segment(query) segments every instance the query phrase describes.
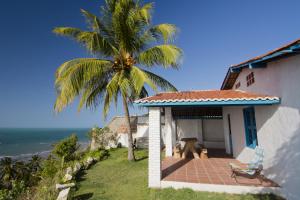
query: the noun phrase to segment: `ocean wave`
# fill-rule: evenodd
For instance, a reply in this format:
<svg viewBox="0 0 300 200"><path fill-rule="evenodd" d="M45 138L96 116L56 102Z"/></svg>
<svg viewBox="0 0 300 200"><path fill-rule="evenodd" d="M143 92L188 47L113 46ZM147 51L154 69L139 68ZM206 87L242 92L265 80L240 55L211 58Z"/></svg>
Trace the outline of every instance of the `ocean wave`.
<svg viewBox="0 0 300 200"><path fill-rule="evenodd" d="M45 158L50 154L51 150L46 150L48 151L43 151L39 152L31 153L22 154L13 156L0 156L0 160L1 159L5 157L9 157L13 159L14 160L27 160L32 159L30 158L34 155L37 155L43 158Z"/></svg>
<svg viewBox="0 0 300 200"><path fill-rule="evenodd" d="M52 143L43 142L38 143L41 145L47 144L51 144Z"/></svg>
<svg viewBox="0 0 300 200"><path fill-rule="evenodd" d="M53 150L45 150L47 151L43 151L31 153L22 154L11 156L6 155L2 155L0 156L0 160L5 157L9 157L13 159L14 160L21 160L26 161L32 158L33 155L37 155L43 158L47 158L47 157L51 152ZM80 149L82 149L82 150L88 147L89 143L90 142L78 142L80 145Z"/></svg>

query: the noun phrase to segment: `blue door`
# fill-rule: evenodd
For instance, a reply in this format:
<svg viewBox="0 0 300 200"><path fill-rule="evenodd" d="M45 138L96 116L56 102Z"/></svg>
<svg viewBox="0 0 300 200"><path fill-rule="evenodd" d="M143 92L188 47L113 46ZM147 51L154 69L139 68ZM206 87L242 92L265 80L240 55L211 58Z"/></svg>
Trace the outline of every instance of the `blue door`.
<svg viewBox="0 0 300 200"><path fill-rule="evenodd" d="M248 107L243 110L244 117L244 121L246 137L246 143L247 147L254 148L258 145L257 136L257 132L255 118L255 114L254 107Z"/></svg>

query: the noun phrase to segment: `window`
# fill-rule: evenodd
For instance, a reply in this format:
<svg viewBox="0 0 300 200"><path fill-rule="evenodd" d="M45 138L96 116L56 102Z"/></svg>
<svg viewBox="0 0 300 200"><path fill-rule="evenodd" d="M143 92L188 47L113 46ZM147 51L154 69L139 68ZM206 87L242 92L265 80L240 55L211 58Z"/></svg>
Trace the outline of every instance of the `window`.
<svg viewBox="0 0 300 200"><path fill-rule="evenodd" d="M239 82L235 85L235 89L238 89L241 85L241 83Z"/></svg>
<svg viewBox="0 0 300 200"><path fill-rule="evenodd" d="M254 107L248 107L243 110L244 118L245 133L246 139L246 143L247 147L254 148L258 145L257 136L257 132L255 118L255 114Z"/></svg>
<svg viewBox="0 0 300 200"><path fill-rule="evenodd" d="M255 82L254 75L254 74L252 71L251 73L247 75L246 79L247 83L247 87L251 85Z"/></svg>

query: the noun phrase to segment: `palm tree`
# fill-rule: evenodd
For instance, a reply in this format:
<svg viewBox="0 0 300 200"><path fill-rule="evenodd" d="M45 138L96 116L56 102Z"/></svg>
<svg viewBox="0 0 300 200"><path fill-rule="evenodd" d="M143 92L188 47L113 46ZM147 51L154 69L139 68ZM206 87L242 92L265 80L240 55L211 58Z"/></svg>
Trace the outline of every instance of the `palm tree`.
<svg viewBox="0 0 300 200"><path fill-rule="evenodd" d="M2 184L6 189L10 189L12 185L12 181L14 180L16 173L15 169L14 171L13 163L12 159L10 157L6 157L0 160L0 179L2 183Z"/></svg>
<svg viewBox="0 0 300 200"><path fill-rule="evenodd" d="M33 186L31 185L36 185L40 179L41 165L41 157L37 155L33 155L31 159L29 161L26 166L26 168L29 173L28 175L27 173L26 182L25 180L26 185Z"/></svg>
<svg viewBox="0 0 300 200"><path fill-rule="evenodd" d="M27 175L31 174L30 173L25 163L21 161L16 161L13 166L13 167L15 171L15 179L17 180L21 180L26 179Z"/></svg>
<svg viewBox="0 0 300 200"><path fill-rule="evenodd" d="M106 0L105 5L101 7L99 17L85 10L81 10L88 24L88 30L83 30L71 27L59 27L54 29L54 33L63 36L69 37L81 44L93 55L93 58L80 58L68 61L64 63L57 69L55 82L57 93L57 97L55 105L55 110L59 112L73 101L78 96L80 97L79 110L83 107L95 108L102 103L104 104L103 114L106 116L112 102L116 103L121 96L128 129L128 160L134 160L134 154L132 146L132 134L130 126L130 118L128 106L134 100L148 95L147 88L166 90L177 90L174 86L165 79L149 71L150 67L160 66L167 68L173 68L177 69L182 55L182 50L172 43L177 32L176 26L171 24L161 24L153 26L151 22L151 12L153 8L153 3L142 4L137 0Z"/></svg>
<svg viewBox="0 0 300 200"><path fill-rule="evenodd" d="M34 173L38 172L41 168L41 157L37 155L33 155L31 159L29 161L27 165L29 169L32 173Z"/></svg>

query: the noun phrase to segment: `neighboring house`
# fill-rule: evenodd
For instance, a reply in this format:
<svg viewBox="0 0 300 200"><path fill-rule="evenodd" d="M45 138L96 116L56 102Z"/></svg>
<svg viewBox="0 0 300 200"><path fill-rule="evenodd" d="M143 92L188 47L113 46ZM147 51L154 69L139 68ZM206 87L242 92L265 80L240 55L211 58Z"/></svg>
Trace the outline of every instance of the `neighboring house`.
<svg viewBox="0 0 300 200"><path fill-rule="evenodd" d="M299 199L300 193L300 89L300 39L285 46L237 65L231 66L226 75L220 90L191 91L162 93L136 101L135 104L139 106L148 107L149 111L149 187L190 187L194 189L222 192L249 193L280 191L287 199ZM171 158L175 142L184 137L194 137L208 148L223 148L227 154L232 154L237 161L249 162L254 153L254 148L258 145L264 149L264 168L263 172L265 176L279 184L282 188L251 187L231 185L227 188L224 179L221 186L215 185L211 188L209 184L202 184L201 179L197 179L199 184L184 183L188 179L170 182L165 180L162 175L161 150L160 146L161 130L161 113L164 109L165 123L165 132L166 156Z"/></svg>
<svg viewBox="0 0 300 200"><path fill-rule="evenodd" d="M131 129L133 137L133 138L136 142L137 147L142 148L148 148L148 138L149 132L148 119L148 115L141 115L139 116L131 116L130 120L131 122ZM117 133L118 137L118 143L119 143L124 147L128 147L128 131L124 116L116 116L109 122L107 126L112 132ZM162 146L164 146L165 137L164 130L164 118L162 115Z"/></svg>

